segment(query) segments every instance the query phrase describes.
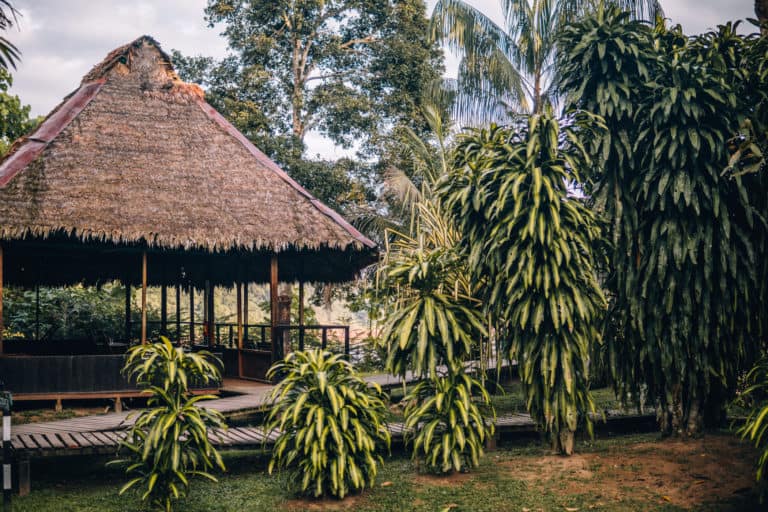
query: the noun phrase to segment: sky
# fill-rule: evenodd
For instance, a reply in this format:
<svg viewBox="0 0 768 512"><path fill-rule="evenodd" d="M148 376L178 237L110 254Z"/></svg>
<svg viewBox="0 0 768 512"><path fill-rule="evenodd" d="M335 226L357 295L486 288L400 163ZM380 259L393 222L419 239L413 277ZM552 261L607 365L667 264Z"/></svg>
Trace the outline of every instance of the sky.
<svg viewBox="0 0 768 512"><path fill-rule="evenodd" d="M14 4L21 13L17 27L10 30L5 36L22 51L22 60L13 74L14 82L11 92L20 96L23 103L31 106L32 115L45 115L79 85L81 78L111 50L142 35L152 35L168 53L174 48L186 55L224 56L227 52L226 41L219 35L221 27L208 28L202 12L208 0L15 0ZM682 25L686 33L703 32L727 20L754 17L753 0L661 0L668 19ZM339 157L344 153L315 134L310 134L307 140L310 154L318 153L327 158ZM500 22L500 0L469 0L470 4ZM447 74L455 74L456 59L447 55ZM437 0L427 0L428 13Z"/></svg>

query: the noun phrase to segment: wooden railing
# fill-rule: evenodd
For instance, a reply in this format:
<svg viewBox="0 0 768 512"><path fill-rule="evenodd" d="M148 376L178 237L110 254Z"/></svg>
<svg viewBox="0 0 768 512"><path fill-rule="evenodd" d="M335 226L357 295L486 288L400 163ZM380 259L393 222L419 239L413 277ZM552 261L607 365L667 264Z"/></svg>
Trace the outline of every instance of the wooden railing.
<svg viewBox="0 0 768 512"><path fill-rule="evenodd" d="M350 349L350 326L337 325L311 324L313 325L280 325L276 327L276 334L279 340L284 340L284 336L289 336L291 350L304 350L307 346L328 349L329 345L343 345L343 353L348 356ZM149 339L154 339L160 335L168 336L171 340L189 344L208 345L208 338L205 332L205 322L182 322L178 330L176 322L168 322L164 333L160 321L149 321L148 325ZM265 350L272 350L272 330L270 324L244 324L243 339L245 348L259 348ZM237 324L228 322L215 323L213 345L229 348L237 348Z"/></svg>

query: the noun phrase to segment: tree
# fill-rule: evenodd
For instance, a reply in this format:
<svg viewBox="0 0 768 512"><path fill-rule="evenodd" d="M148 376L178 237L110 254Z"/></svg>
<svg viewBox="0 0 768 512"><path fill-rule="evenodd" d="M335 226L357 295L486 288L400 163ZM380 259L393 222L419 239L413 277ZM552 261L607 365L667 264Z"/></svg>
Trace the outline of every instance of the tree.
<svg viewBox="0 0 768 512"><path fill-rule="evenodd" d="M483 13L462 0L438 0L432 15L432 35L461 56L458 79L455 86L458 90L456 108L459 118L471 121L509 120L510 112L540 113L548 105L556 105L558 92L554 86L556 74L554 67L555 57L558 51L558 37L561 30L593 8L595 2L581 2L573 0L505 0L501 2L505 23L501 27ZM637 18L651 18L662 10L656 0L614 0L612 3L631 9Z"/></svg>
<svg viewBox="0 0 768 512"><path fill-rule="evenodd" d="M20 58L20 52L16 46L3 36L0 36L0 69L7 70L11 67L16 68L16 64ZM0 30L5 31L12 27L16 19L18 12L12 4L11 0L0 0Z"/></svg>
<svg viewBox="0 0 768 512"><path fill-rule="evenodd" d="M755 6L755 12L758 20L763 26L761 30L763 35L768 35L768 27L764 24L768 23L768 0L755 0L754 4Z"/></svg>
<svg viewBox="0 0 768 512"><path fill-rule="evenodd" d="M507 339L506 356L518 361L521 381L530 413L542 428L552 435L553 446L563 454L572 454L575 431L579 422L584 420L591 429L589 414L595 410L589 391L588 362L591 345L600 339L598 324L606 305L595 274L595 257L592 247L601 234L595 216L579 199L569 196L567 182L577 178L592 162L582 143L600 127L599 121L583 114L573 117L562 127L549 108L542 113L524 117L510 128L492 127L468 133L459 141L453 170L438 190L459 230L472 279L488 279L482 299L487 311L503 329Z"/></svg>
<svg viewBox="0 0 768 512"><path fill-rule="evenodd" d="M726 172L732 159L729 141L739 134L739 118L757 106L740 107L735 83L739 82L739 71L722 56L739 60L729 29L693 42L677 28L669 30L660 20L655 29L628 22L628 16L616 9L601 9L563 32L562 88L569 91L567 106L592 110L605 118L609 131L592 141L590 151L603 157L592 176L593 206L607 217L614 246L607 285L612 295L612 316L618 328L607 336L618 392L638 397L644 390L655 404L663 433L697 436L705 423L714 424L721 420L723 404L734 389L736 377L755 348L760 330L757 271L757 251L765 237L761 218L752 201L743 176Z"/></svg>
<svg viewBox="0 0 768 512"><path fill-rule="evenodd" d="M248 109L258 105L265 119L269 119L270 131L291 141L295 151L300 155L305 136L310 130L316 130L344 147L350 147L360 141L369 142L389 129L384 125L412 123L417 115L423 85L438 78L441 70L442 58L438 48L427 40L427 21L422 3L416 0L392 0L381 2L358 0L257 2L248 0L209 0L206 15L211 24L222 23L233 55L221 63L198 59L186 62L182 69L213 85L212 94L230 98Z"/></svg>
<svg viewBox="0 0 768 512"><path fill-rule="evenodd" d="M12 75L0 65L0 155L5 154L16 139L26 134L36 127L40 119L30 119L29 115L31 108L29 105L23 105L20 99L17 95L12 95L8 92L13 82Z"/></svg>

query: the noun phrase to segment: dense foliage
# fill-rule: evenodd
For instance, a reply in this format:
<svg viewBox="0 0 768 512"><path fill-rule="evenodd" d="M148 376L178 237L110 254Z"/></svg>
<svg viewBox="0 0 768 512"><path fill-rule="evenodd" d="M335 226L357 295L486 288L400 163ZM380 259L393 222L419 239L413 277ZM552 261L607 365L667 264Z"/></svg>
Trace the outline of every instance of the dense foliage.
<svg viewBox="0 0 768 512"><path fill-rule="evenodd" d="M591 345L600 341L598 323L606 305L596 278L593 246L600 234L594 214L579 200L568 195L567 183L591 163L581 140L592 135L599 122L587 116L577 116L563 129L550 112L525 118L511 128L492 127L467 134L459 140L454 168L444 183L441 193L463 237L462 242L472 276L479 279L486 275L489 282L482 299L488 311L505 329L507 357L517 361L528 408L535 420L552 436L553 444L565 454L573 450L573 434L581 418L590 425L588 414L595 409L589 393L588 362Z"/></svg>
<svg viewBox="0 0 768 512"><path fill-rule="evenodd" d="M406 405L405 412L406 444L412 444L413 457L423 461L431 472L445 474L477 467L484 452L484 445L494 433L495 414L488 393L479 381L459 371L455 370L443 375L420 381L404 398Z"/></svg>
<svg viewBox="0 0 768 512"><path fill-rule="evenodd" d="M125 319L125 295L123 286L110 283L100 288L81 286L58 288L40 287L39 292L40 309L37 308L38 291L34 290L8 287L4 291L4 319L6 323L6 336L35 339L39 332L39 340L58 339L87 339L101 342L124 338ZM157 317L157 312L152 309L152 318Z"/></svg>
<svg viewBox="0 0 768 512"><path fill-rule="evenodd" d="M739 428L739 433L743 439L749 439L761 453L757 465L757 471L756 476L758 481L765 484L766 478L765 470L768 465L768 399L768 358L763 358L754 366L746 376L747 387L741 394L740 399L745 402L752 402L752 407L746 421L743 426Z"/></svg>
<svg viewBox="0 0 768 512"><path fill-rule="evenodd" d="M569 91L567 106L586 109L602 116L610 130L590 144L590 152L602 156L604 165L597 166L588 185L594 208L607 218L614 247L607 284L613 299L609 337L610 359L619 392L637 397L644 388L655 403L663 432L698 434L705 419L719 420L724 401L735 388L735 378L753 349L760 325L754 314L758 290L756 248L764 240L762 216L750 199L746 180L735 173L724 173L731 159L728 142L739 133L739 114L753 110L754 104L740 108L732 67L711 54L735 60L737 47L728 43L734 34L713 34L691 41L678 30L658 24L655 29L629 21L626 13L600 7L594 16L566 28L562 40L562 89Z"/></svg>
<svg viewBox="0 0 768 512"><path fill-rule="evenodd" d="M126 472L131 479L120 490L120 494L137 485L144 486L142 501L148 502L153 508L170 511L175 500L186 495L190 486L190 477L198 476L217 481L209 471L217 467L223 470L224 464L219 454L209 441L209 428L225 428L224 418L220 413L196 405L201 401L216 397L209 395L191 396L190 387L217 384L220 380L220 363L208 352L188 353L173 346L167 338L161 338L161 342L132 347L129 351L123 373L149 394L147 408L140 412L119 449L128 451L125 458L115 462L128 464Z"/></svg>
<svg viewBox="0 0 768 512"><path fill-rule="evenodd" d="M389 448L390 436L384 421L387 410L384 397L378 385L365 382L341 356L318 350L293 352L269 369L268 378L283 377L270 394L271 407L265 426L267 433L276 433L277 437L269 466L270 474L275 468L288 470L300 486L300 491L317 497L327 495L343 498L348 494L374 485L378 465L384 462L379 453L383 447Z"/></svg>

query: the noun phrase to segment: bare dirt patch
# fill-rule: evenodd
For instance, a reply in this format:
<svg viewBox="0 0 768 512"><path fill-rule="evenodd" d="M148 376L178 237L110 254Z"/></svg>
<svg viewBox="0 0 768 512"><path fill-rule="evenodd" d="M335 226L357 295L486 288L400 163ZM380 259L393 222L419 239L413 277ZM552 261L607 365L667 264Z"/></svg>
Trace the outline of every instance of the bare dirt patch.
<svg viewBox="0 0 768 512"><path fill-rule="evenodd" d="M571 457L550 456L527 459L525 465L518 459L501 464L514 479L525 481L530 485L539 485L568 494L583 494L587 490L600 493L599 498L608 501L628 499L653 502L668 502L684 508L691 508L704 503L725 499L737 494L748 492L753 486L755 454L748 445L728 436L709 435L701 439L684 441L670 440L612 447L607 452L578 454Z"/></svg>
<svg viewBox="0 0 768 512"><path fill-rule="evenodd" d="M357 510L364 496L356 495L348 495L342 500L331 498L316 499L308 498L292 499L285 504L285 509L289 511L338 511Z"/></svg>
<svg viewBox="0 0 768 512"><path fill-rule="evenodd" d="M455 487L460 486L473 479L473 475L470 473L454 473L447 475L436 475L425 473L413 475L412 481L418 486L451 487Z"/></svg>

